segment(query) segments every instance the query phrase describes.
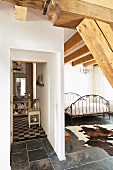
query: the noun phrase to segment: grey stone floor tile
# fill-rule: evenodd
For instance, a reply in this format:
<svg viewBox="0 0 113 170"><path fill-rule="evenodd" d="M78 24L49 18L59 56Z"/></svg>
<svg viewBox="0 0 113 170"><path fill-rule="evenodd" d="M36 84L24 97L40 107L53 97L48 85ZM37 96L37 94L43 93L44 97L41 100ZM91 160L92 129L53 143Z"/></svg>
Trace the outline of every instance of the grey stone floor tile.
<svg viewBox="0 0 113 170"><path fill-rule="evenodd" d="M20 142L16 143L16 142L12 144L11 148L11 152L14 153L20 152L24 149L26 149L26 143L24 142Z"/></svg>
<svg viewBox="0 0 113 170"><path fill-rule="evenodd" d="M11 167L11 170L29 170L29 164L18 164L20 165L15 165Z"/></svg>
<svg viewBox="0 0 113 170"><path fill-rule="evenodd" d="M43 145L40 139L33 139L35 140L26 141L27 146L27 150L31 150L43 148Z"/></svg>
<svg viewBox="0 0 113 170"><path fill-rule="evenodd" d="M75 167L68 170L105 170L96 164L98 163L92 163L90 164L85 165L77 167Z"/></svg>
<svg viewBox="0 0 113 170"><path fill-rule="evenodd" d="M29 162L30 162L34 161L48 158L48 156L45 150L46 149L37 149L39 150L28 151Z"/></svg>
<svg viewBox="0 0 113 170"><path fill-rule="evenodd" d="M43 145L45 148L49 148L50 147L51 148L52 147L50 143L47 138L43 138L41 139L40 139L43 144Z"/></svg>
<svg viewBox="0 0 113 170"><path fill-rule="evenodd" d="M26 152L26 150L22 150L21 152L13 154L11 154L11 166L22 164L28 164L27 150Z"/></svg>
<svg viewBox="0 0 113 170"><path fill-rule="evenodd" d="M75 144L73 141L72 146L71 148L70 145L70 144L67 140L65 143L65 152L68 153L77 152L83 150L87 149L86 148L84 145L84 141L80 140L81 141L78 140L77 139Z"/></svg>
<svg viewBox="0 0 113 170"><path fill-rule="evenodd" d="M106 159L102 161L98 161L97 164L105 170L113 170L113 156L112 158Z"/></svg>
<svg viewBox="0 0 113 170"><path fill-rule="evenodd" d="M60 162L55 152L52 152L50 158L51 156L51 160L52 164L53 165L55 170L63 170L64 169L61 161Z"/></svg>
<svg viewBox="0 0 113 170"><path fill-rule="evenodd" d="M107 158L111 157L110 156L105 150L97 147L90 147L88 148L82 152L87 152L89 154L93 161L96 161L101 160Z"/></svg>
<svg viewBox="0 0 113 170"><path fill-rule="evenodd" d="M32 162L30 164L30 170L54 170L54 169L50 160L51 159L43 159L38 161Z"/></svg>
<svg viewBox="0 0 113 170"><path fill-rule="evenodd" d="M89 153L80 151L81 152L76 152L67 154L66 156L66 160L62 161L62 167L65 169L71 168L72 167L79 166L83 164L89 163L93 161L91 158Z"/></svg>

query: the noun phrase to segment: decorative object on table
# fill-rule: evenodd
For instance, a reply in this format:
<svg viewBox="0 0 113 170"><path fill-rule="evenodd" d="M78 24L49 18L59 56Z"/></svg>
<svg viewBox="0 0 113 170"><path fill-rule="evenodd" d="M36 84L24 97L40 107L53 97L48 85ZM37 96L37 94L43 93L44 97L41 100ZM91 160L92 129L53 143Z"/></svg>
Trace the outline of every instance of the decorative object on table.
<svg viewBox="0 0 113 170"><path fill-rule="evenodd" d="M33 102L33 110L40 110L40 99L38 98L39 99L34 99Z"/></svg>
<svg viewBox="0 0 113 170"><path fill-rule="evenodd" d="M21 71L22 67L23 67L22 62L13 62L13 70L16 71Z"/></svg>
<svg viewBox="0 0 113 170"><path fill-rule="evenodd" d="M43 79L43 74L40 75L39 74L36 82L36 85L40 86L38 87L43 87L44 86Z"/></svg>

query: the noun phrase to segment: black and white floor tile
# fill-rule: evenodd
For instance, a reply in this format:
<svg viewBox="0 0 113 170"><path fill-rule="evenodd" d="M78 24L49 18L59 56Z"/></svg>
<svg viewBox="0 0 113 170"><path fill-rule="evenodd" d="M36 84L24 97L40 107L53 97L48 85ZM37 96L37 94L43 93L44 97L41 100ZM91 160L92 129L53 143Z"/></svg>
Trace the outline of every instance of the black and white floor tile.
<svg viewBox="0 0 113 170"><path fill-rule="evenodd" d="M28 118L27 116L23 116L17 117L15 116L13 120L13 127L14 131L13 132L14 138L14 142L16 142L21 141L34 139L46 137L47 135L46 136L45 132L42 127L40 127L37 125L31 125L29 129L28 122Z"/></svg>

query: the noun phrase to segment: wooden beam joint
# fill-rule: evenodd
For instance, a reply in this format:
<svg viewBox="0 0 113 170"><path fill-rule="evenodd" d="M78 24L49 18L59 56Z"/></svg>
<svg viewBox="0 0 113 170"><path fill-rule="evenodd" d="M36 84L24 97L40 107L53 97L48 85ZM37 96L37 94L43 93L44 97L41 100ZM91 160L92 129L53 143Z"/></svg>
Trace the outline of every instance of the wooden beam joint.
<svg viewBox="0 0 113 170"><path fill-rule="evenodd" d="M46 0L44 6L43 11L43 15L46 15L47 14L47 10L49 5L51 1L52 0Z"/></svg>

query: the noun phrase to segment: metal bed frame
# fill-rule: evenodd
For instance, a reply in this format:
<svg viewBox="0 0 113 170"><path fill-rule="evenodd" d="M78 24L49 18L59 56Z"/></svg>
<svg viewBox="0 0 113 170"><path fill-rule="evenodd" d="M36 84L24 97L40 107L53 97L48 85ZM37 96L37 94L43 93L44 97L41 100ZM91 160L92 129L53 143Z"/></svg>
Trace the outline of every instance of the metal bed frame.
<svg viewBox="0 0 113 170"><path fill-rule="evenodd" d="M75 102L70 105L65 109L65 113L69 115L71 118L71 124L72 122L72 118L78 117L89 116L103 115L104 118L105 114L108 114L109 116L109 120L110 118L110 105L109 101L108 101L104 98L101 96L92 94L90 95L85 95L81 97L80 97L76 100L75 101ZM88 111L90 112L91 109L91 113L89 115ZM79 107L80 106L83 108L79 109ZM85 113L84 110L84 106L85 108ZM74 114L73 112L74 109ZM68 94L66 95L68 96ZM69 100L70 98L69 96ZM93 109L93 113L92 111ZM70 96L70 94L69 95Z"/></svg>
<svg viewBox="0 0 113 170"><path fill-rule="evenodd" d="M82 97L77 93L71 92L67 92L65 93L64 94L64 100L67 101L75 101L79 98Z"/></svg>

